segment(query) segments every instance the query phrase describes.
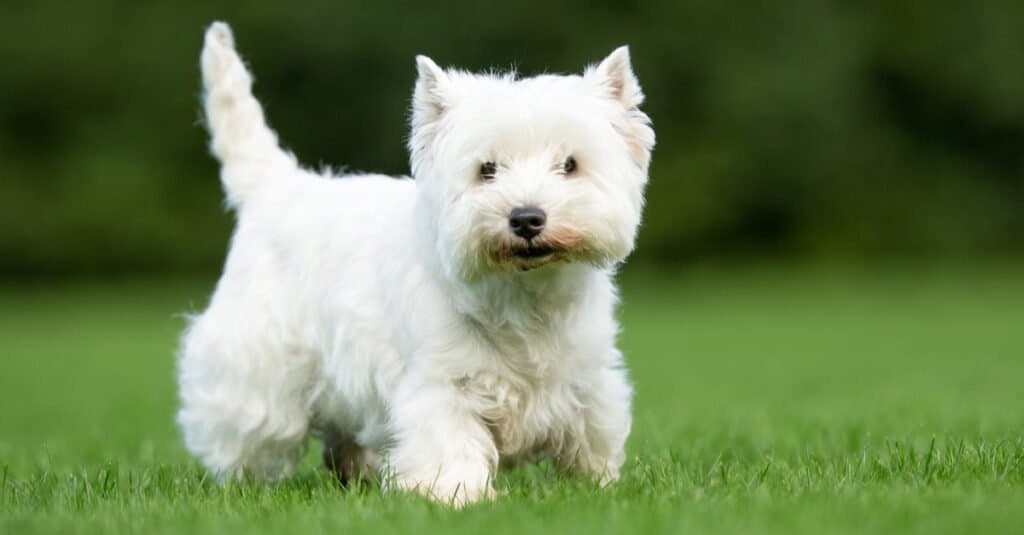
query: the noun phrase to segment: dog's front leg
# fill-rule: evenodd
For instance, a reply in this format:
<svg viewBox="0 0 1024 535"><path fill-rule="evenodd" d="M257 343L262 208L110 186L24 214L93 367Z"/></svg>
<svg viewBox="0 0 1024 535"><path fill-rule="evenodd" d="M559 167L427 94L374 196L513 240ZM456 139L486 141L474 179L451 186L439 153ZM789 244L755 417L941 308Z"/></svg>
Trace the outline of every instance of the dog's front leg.
<svg viewBox="0 0 1024 535"><path fill-rule="evenodd" d="M572 464L575 469L594 478L603 486L619 479L619 471L625 460L625 443L631 427L631 404L632 390L624 370L615 365L598 371L584 396L587 401L583 414L584 426L584 435L580 442L578 450L571 459Z"/></svg>
<svg viewBox="0 0 1024 535"><path fill-rule="evenodd" d="M477 415L454 381L410 369L398 386L392 410L395 443L390 452L389 467L394 478L393 484L399 489L416 491L438 501L460 506L494 496L492 481L497 465L498 453L491 433Z"/></svg>

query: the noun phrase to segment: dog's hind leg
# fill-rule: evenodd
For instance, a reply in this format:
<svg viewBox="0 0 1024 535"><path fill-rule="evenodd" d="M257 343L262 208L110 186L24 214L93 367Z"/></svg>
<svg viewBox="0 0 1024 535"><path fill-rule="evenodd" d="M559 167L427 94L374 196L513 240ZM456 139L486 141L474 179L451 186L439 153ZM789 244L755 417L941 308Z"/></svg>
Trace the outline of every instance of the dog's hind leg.
<svg viewBox="0 0 1024 535"><path fill-rule="evenodd" d="M234 300L215 295L211 308L193 321L184 338L179 366L181 406L178 416L187 447L207 468L221 479L249 476L272 480L291 474L301 457L308 433L310 419L309 398L316 389L316 360L298 350L282 334L278 320L268 313L261 319L255 302L233 296Z"/></svg>
<svg viewBox="0 0 1024 535"><path fill-rule="evenodd" d="M361 481L369 484L380 480L380 459L374 452L361 446L353 438L343 435L333 429L323 433L322 439L324 448L322 456L325 468L332 472L341 484L347 486L356 481Z"/></svg>
<svg viewBox="0 0 1024 535"><path fill-rule="evenodd" d="M276 134L266 124L261 106L251 92L252 78L235 49L234 39L229 26L222 22L215 22L208 28L201 57L201 66L204 89L204 106L207 125L210 131L212 152L223 164L221 176L229 204L236 207L240 206L267 182L281 177L298 168L295 157L280 148Z"/></svg>

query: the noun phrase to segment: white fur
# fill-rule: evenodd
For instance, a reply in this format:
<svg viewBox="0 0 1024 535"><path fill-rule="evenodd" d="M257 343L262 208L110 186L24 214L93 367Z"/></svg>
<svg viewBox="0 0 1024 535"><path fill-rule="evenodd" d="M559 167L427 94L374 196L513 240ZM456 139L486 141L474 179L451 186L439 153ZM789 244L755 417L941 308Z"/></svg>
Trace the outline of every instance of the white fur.
<svg viewBox="0 0 1024 535"><path fill-rule="evenodd" d="M421 55L414 99L410 151L414 180L370 175L331 177L305 170L279 146L250 90L251 78L237 54L229 27L217 22L208 29L202 59L206 114L229 203L239 218L223 274L207 310L194 318L184 336L180 362L180 422L188 448L218 477L261 476L271 479L291 474L310 433L330 442L344 441L383 455L389 474L385 484L459 504L493 496L492 480L499 464L550 455L561 466L607 482L617 479L630 426L631 389L616 346L614 269L633 249L654 136L646 116L636 108L643 99L624 46L581 76L516 77L445 71ZM548 224L535 243L554 247L554 255L536 261L513 256L527 244L509 230L509 211L527 205L547 211ZM483 181L478 172L483 161L498 163L495 179ZM569 177L559 167L572 154L580 169Z"/></svg>

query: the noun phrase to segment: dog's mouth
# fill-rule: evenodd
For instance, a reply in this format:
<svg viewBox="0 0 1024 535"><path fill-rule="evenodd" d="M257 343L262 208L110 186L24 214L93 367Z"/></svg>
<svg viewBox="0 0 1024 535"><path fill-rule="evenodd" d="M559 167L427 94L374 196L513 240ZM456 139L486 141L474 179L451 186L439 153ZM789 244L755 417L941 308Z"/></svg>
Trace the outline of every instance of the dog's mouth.
<svg viewBox="0 0 1024 535"><path fill-rule="evenodd" d="M518 271L528 271L557 263L572 262L580 259L582 241L575 234L561 233L550 233L532 240L515 239L499 242L491 252L494 264L510 267Z"/></svg>
<svg viewBox="0 0 1024 535"><path fill-rule="evenodd" d="M512 254L517 258L525 260L538 260L553 255L555 251L553 248L546 246L535 246L531 245L524 248L518 249Z"/></svg>

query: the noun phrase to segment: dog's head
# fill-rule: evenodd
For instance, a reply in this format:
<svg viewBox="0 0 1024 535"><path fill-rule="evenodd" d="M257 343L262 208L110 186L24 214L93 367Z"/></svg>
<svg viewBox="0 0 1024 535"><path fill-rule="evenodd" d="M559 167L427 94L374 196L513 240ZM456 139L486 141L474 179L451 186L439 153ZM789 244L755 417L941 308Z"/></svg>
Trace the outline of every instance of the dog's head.
<svg viewBox="0 0 1024 535"><path fill-rule="evenodd" d="M460 71L442 69L427 57L419 56L409 144L412 170L419 190L424 230L447 274L467 280L486 273L524 271L562 262L586 262L603 268L621 261L631 252L640 220L654 135L649 119L638 107L645 98L631 68L628 49L623 46L581 75L546 75L518 80L514 75L476 75Z"/></svg>

